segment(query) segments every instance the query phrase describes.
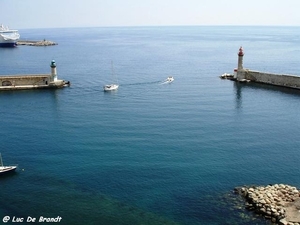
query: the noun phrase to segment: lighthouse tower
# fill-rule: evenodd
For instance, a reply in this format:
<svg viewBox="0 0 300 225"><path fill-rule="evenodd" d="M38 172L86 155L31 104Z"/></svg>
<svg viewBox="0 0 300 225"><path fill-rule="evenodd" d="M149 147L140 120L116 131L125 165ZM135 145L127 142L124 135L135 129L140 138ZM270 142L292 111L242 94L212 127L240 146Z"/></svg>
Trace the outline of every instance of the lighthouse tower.
<svg viewBox="0 0 300 225"><path fill-rule="evenodd" d="M56 65L55 60L52 60L50 65L51 69L51 80L55 82L57 81L57 76Z"/></svg>
<svg viewBox="0 0 300 225"><path fill-rule="evenodd" d="M236 74L236 77L234 77L238 80L240 80L244 79L244 75L243 62L243 58L244 54L243 49L242 47L239 48L238 57L238 67L235 74Z"/></svg>
<svg viewBox="0 0 300 225"><path fill-rule="evenodd" d="M239 48L238 57L238 71L243 70L243 58L244 54L243 49L242 47Z"/></svg>

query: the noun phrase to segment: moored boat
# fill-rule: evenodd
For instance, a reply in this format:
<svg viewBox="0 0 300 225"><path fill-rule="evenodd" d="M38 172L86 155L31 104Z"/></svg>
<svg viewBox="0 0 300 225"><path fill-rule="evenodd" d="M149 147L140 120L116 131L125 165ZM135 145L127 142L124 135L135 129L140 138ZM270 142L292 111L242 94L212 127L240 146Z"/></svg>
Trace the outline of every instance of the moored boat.
<svg viewBox="0 0 300 225"><path fill-rule="evenodd" d="M228 73L224 73L219 77L222 79L230 79L234 77L234 75Z"/></svg>
<svg viewBox="0 0 300 225"><path fill-rule="evenodd" d="M18 39L19 41L20 35L17 30L12 30L7 27L5 27L2 23L0 26L0 47L15 47L17 44Z"/></svg>

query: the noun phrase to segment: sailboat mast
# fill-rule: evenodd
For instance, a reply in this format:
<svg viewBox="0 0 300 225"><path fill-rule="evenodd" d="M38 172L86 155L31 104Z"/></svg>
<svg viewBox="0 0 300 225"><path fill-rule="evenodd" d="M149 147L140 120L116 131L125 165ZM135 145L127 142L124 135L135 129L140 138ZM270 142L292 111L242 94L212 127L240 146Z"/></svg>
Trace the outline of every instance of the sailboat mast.
<svg viewBox="0 0 300 225"><path fill-rule="evenodd" d="M118 85L118 81L115 74L114 70L113 61L111 61L111 65L112 73L113 82L116 82Z"/></svg>
<svg viewBox="0 0 300 225"><path fill-rule="evenodd" d="M113 61L111 61L111 72L113 78L114 76L114 70L113 65Z"/></svg>
<svg viewBox="0 0 300 225"><path fill-rule="evenodd" d="M3 166L2 157L0 152L0 164L1 162L0 166Z"/></svg>

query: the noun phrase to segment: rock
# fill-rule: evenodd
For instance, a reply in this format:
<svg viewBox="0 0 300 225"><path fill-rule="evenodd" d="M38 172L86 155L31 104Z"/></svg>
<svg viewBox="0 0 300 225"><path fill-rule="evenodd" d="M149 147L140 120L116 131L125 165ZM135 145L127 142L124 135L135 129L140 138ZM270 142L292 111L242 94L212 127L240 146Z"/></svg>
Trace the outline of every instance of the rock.
<svg viewBox="0 0 300 225"><path fill-rule="evenodd" d="M269 192L266 193L267 197L272 198L274 196Z"/></svg>
<svg viewBox="0 0 300 225"><path fill-rule="evenodd" d="M35 45L36 46L46 46L57 45L55 42L43 40L43 41L36 42Z"/></svg>
<svg viewBox="0 0 300 225"><path fill-rule="evenodd" d="M289 185L281 184L276 184L274 185L261 186L255 187L256 186L248 187L244 187L242 192L245 193L241 196L243 196L247 202L246 207L247 209L252 210L261 215L265 218L272 221L272 223L276 223L282 225L300 225L300 194L299 190L295 187Z"/></svg>
<svg viewBox="0 0 300 225"><path fill-rule="evenodd" d="M279 220L278 224L281 225L287 225L288 223L284 217L283 219Z"/></svg>
<svg viewBox="0 0 300 225"><path fill-rule="evenodd" d="M299 195L299 191L297 190L292 190L292 194L297 195Z"/></svg>

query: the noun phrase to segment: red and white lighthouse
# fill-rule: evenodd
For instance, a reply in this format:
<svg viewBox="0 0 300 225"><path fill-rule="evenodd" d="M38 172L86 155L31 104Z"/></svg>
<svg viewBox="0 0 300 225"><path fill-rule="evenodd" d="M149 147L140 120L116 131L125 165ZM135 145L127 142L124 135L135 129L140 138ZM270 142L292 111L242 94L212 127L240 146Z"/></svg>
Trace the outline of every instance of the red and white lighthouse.
<svg viewBox="0 0 300 225"><path fill-rule="evenodd" d="M242 46L239 48L238 57L238 69L237 67L238 71L243 70L243 58L244 54Z"/></svg>

